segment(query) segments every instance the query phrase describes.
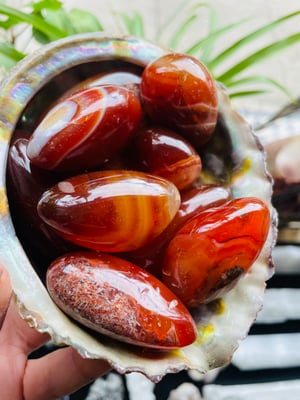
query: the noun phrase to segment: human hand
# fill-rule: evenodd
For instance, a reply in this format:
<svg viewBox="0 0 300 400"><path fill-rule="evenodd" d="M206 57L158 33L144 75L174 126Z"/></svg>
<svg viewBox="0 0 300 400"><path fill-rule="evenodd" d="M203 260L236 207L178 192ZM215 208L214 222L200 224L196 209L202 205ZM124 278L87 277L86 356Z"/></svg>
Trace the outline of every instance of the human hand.
<svg viewBox="0 0 300 400"><path fill-rule="evenodd" d="M28 355L33 351L49 341L50 337L46 334L41 334L29 326L19 315L12 293L8 272L0 265L0 386L1 400L53 400L73 392L109 371L110 367L106 361L100 360L83 359L73 348L69 347L59 349L38 359L28 359Z"/></svg>

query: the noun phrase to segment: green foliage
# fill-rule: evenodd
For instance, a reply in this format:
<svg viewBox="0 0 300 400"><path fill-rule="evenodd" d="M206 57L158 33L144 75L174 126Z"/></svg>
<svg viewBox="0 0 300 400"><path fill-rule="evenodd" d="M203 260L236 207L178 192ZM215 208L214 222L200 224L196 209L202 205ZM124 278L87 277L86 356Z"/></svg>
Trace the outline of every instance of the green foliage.
<svg viewBox="0 0 300 400"><path fill-rule="evenodd" d="M99 20L92 14L86 11L75 8L67 12L62 2L58 0L39 0L28 3L26 7L26 11L22 11L6 5L4 2L0 2L0 15L6 17L0 21L0 26L7 34L7 40L0 42L0 60L3 67L9 69L17 62L27 54L21 52L16 49L16 37L11 34L16 26L23 25L31 27L32 31L32 36L39 44L44 44L78 33L102 31L103 28ZM15 52L11 51L15 48Z"/></svg>
<svg viewBox="0 0 300 400"><path fill-rule="evenodd" d="M231 97L236 97L256 95L275 89L282 92L293 101L291 94L278 82L266 76L251 75L247 76L247 72L252 66L261 62L266 59L274 56L295 44L300 42L300 32L289 36L284 37L266 46L260 46L260 39L265 35L269 33L282 24L287 22L293 18L299 16L300 10L286 15L253 31L240 38L238 33L236 33L241 26L250 20L246 19L224 26L220 26L218 22L218 16L215 10L211 7L209 3L201 2L193 6L192 10L187 10L188 2L184 1L174 12L162 27L157 35L157 39L164 36L164 33L170 29L172 21L182 15L187 15L183 21L179 21L177 26L173 32L171 37L166 44L171 48L191 55L199 59L206 64L215 79L223 83L227 87ZM208 17L200 15L199 11L206 8L209 12L209 25L205 34L187 47L185 47L185 39L188 32L197 29L197 24L201 24L201 19ZM257 49L237 62L235 56L240 52L245 51L250 43L256 44ZM234 43L227 46L223 44L224 35L230 33L238 38ZM224 48L219 53L214 54L213 49L220 46ZM128 17L123 13L118 15L123 20ZM254 89L248 88L254 85Z"/></svg>
<svg viewBox="0 0 300 400"><path fill-rule="evenodd" d="M116 22L121 24L120 30L127 34L162 42L162 38L167 37L164 44L176 51L180 51L192 55L205 63L215 78L226 85L232 97L256 95L271 90L279 90L290 97L286 89L279 83L267 76L257 75L247 75L249 68L265 59L277 55L300 41L300 32L282 38L267 45L261 46L260 39L281 25L300 15L300 10L283 16L241 37L237 30L250 19L243 20L224 26L219 24L217 11L207 2L203 1L190 5L190 1L185 0L179 5L164 22L154 38L147 37L146 26L141 14L135 11L131 14L112 12ZM38 43L43 44L78 33L104 31L103 26L95 15L84 10L76 8L67 11L61 0L39 0L28 3L24 12L9 6L0 0L0 14L4 17L0 21L0 29L7 33L7 40L0 43L0 61L2 66L7 69L11 67L26 55L26 51L21 51L16 48L16 38L12 33L17 25L24 25L32 28L32 36ZM187 46L186 41L187 34L198 31L205 20L206 33ZM228 45L223 43L224 36L229 34L238 38ZM242 52L248 54L236 63L236 56ZM250 44L256 45L256 50L247 51ZM223 48L217 54L215 48Z"/></svg>

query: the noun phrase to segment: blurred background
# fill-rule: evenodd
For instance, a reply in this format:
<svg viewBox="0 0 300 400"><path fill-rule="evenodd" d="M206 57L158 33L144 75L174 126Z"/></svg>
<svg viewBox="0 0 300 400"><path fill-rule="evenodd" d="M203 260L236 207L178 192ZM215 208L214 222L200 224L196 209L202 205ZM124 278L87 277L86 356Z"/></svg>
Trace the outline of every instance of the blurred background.
<svg viewBox="0 0 300 400"><path fill-rule="evenodd" d="M114 33L126 32L116 14L123 12L132 16L137 12L141 15L144 22L144 33L147 38L166 44L176 29L190 16L195 14L199 17L184 34L178 44L177 48L184 50L194 43L196 39L206 35L210 28L211 7L215 12L215 29L244 20L244 23L225 33L213 44L213 55L225 49L229 44L233 43L244 35L278 18L300 9L300 0L281 1L277 0L253 0L248 2L235 0L211 0L207 2L174 0L166 0L162 2L158 0L129 0L125 2L121 0L99 0L95 1L91 0L65 0L66 7L78 7L86 9L98 16L106 31ZM255 65L251 69L251 75L256 74L266 75L282 83L296 97L300 94L300 89L297 84L300 67L300 42L280 54ZM241 60L254 50L293 33L299 32L300 16L283 24L265 35L260 37L233 55L231 63ZM239 99L239 105L256 110L261 108L272 111L286 103L287 99L278 90L274 92L256 97ZM210 7L200 6L207 3ZM167 24L167 28L161 29ZM180 10L179 15L176 10Z"/></svg>

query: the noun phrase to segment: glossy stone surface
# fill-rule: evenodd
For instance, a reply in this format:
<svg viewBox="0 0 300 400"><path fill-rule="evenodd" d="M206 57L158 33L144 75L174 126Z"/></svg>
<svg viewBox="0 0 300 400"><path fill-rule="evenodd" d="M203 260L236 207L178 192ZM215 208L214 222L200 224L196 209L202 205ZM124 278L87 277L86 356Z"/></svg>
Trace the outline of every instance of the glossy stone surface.
<svg viewBox="0 0 300 400"><path fill-rule="evenodd" d="M174 218L163 232L156 238L147 245L135 251L122 255L127 259L148 270L156 276L161 277L164 255L167 245L179 229L189 220L206 209L220 205L228 201L231 197L230 190L224 187L215 185L202 185L200 184L192 188L181 191L181 201L179 209Z"/></svg>
<svg viewBox="0 0 300 400"><path fill-rule="evenodd" d="M143 73L140 88L141 95L146 111L155 122L177 129L179 133L188 138L191 143L197 147L207 142L211 136L216 126L218 110L218 102L216 85L210 73L204 65L198 60L190 56L176 53L164 55L155 60L146 67Z"/></svg>
<svg viewBox="0 0 300 400"><path fill-rule="evenodd" d="M110 85L105 85L84 89L58 102L51 108L35 130L29 142L27 153L29 158L34 165L47 170L72 171L91 169L102 164L118 152L129 140L135 132L141 119L141 106L139 100L134 91L120 86Z"/></svg>
<svg viewBox="0 0 300 400"><path fill-rule="evenodd" d="M140 172L128 171L100 171L80 175L61 181L43 194L38 204L38 212L43 221L56 230L59 235L73 243L89 248L102 251L117 252L134 250L148 243L165 229L174 217L180 205L180 196L176 186L162 178Z"/></svg>
<svg viewBox="0 0 300 400"><path fill-rule="evenodd" d="M128 70L128 64L142 71L146 65L169 51L148 41L137 38L109 37L102 33L93 32L89 34L73 36L43 47L17 65L0 85L0 166L4 167L0 178L0 245L1 261L9 271L14 292L21 316L38 331L48 333L55 344L73 346L83 357L105 359L121 374L139 371L156 383L166 374L187 369L195 369L201 372L227 365L234 351L247 334L263 302L266 282L272 275L274 270L271 261L271 252L276 236L276 214L271 203L271 180L265 169L264 153L260 144L246 121L238 115L231 105L225 90L218 85L219 108L218 129L214 134L209 146L210 162L206 162L206 157L202 158L203 164L201 179L203 183L218 183L229 188L233 197L256 196L266 202L273 218L266 244L250 270L229 293L225 293L221 300L199 306L193 312L198 332L196 341L192 345L172 351L146 351L118 341L109 340L91 335L89 330L75 323L57 308L37 275L40 271L40 258L29 256L30 249L22 247L12 223L7 196L7 178L5 173L8 150L16 129L20 128L32 132L41 116L63 93L84 79L103 71ZM224 171L219 174L220 160Z"/></svg>
<svg viewBox="0 0 300 400"><path fill-rule="evenodd" d="M43 171L31 164L27 156L27 151L28 139L23 138L19 138L12 144L8 155L7 166L8 189L10 204L10 208L15 228L18 232L19 238L22 242L32 260L37 259L39 268L36 269L40 277L44 280L44 275L46 270L53 258L75 249L75 246L59 237L51 228L41 220L37 213L37 204L43 192L56 183L57 178L47 171ZM19 136L29 136L28 132L19 132Z"/></svg>
<svg viewBox="0 0 300 400"><path fill-rule="evenodd" d="M183 347L194 342L197 333L195 324L189 312L175 295L157 279L142 269L117 257L102 253L83 252L79 253L71 253L54 261L47 272L47 286L51 296L58 306L69 315L84 325L110 337L136 345L164 349Z"/></svg>
<svg viewBox="0 0 300 400"><path fill-rule="evenodd" d="M130 151L132 158L134 157L136 167L148 172L165 178L174 183L179 190L185 189L190 186L199 178L202 166L200 157L196 151L187 140L168 129L156 127L141 129L138 134L130 144Z"/></svg>
<svg viewBox="0 0 300 400"><path fill-rule="evenodd" d="M232 200L220 206L204 211L186 223L177 233L171 241L166 251L163 270L163 281L188 307L194 307L203 302L207 302L219 297L232 288L240 277L247 272L261 252L269 231L270 223L270 216L267 207L261 200L254 198L243 198Z"/></svg>
<svg viewBox="0 0 300 400"><path fill-rule="evenodd" d="M116 70L114 71L104 72L83 80L74 86L61 97L65 98L70 95L77 92L87 88L95 87L105 85L115 85L122 86L133 89L140 84L141 76L137 73L129 70L127 71L122 71Z"/></svg>

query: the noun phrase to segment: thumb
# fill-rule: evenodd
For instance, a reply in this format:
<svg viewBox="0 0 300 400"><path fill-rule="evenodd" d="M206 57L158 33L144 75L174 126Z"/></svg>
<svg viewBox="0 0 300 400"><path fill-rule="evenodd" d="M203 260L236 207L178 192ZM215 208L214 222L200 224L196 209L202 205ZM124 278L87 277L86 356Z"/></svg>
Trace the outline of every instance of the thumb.
<svg viewBox="0 0 300 400"><path fill-rule="evenodd" d="M12 293L12 290L9 275L3 264L0 263L0 330L1 328L8 308Z"/></svg>

